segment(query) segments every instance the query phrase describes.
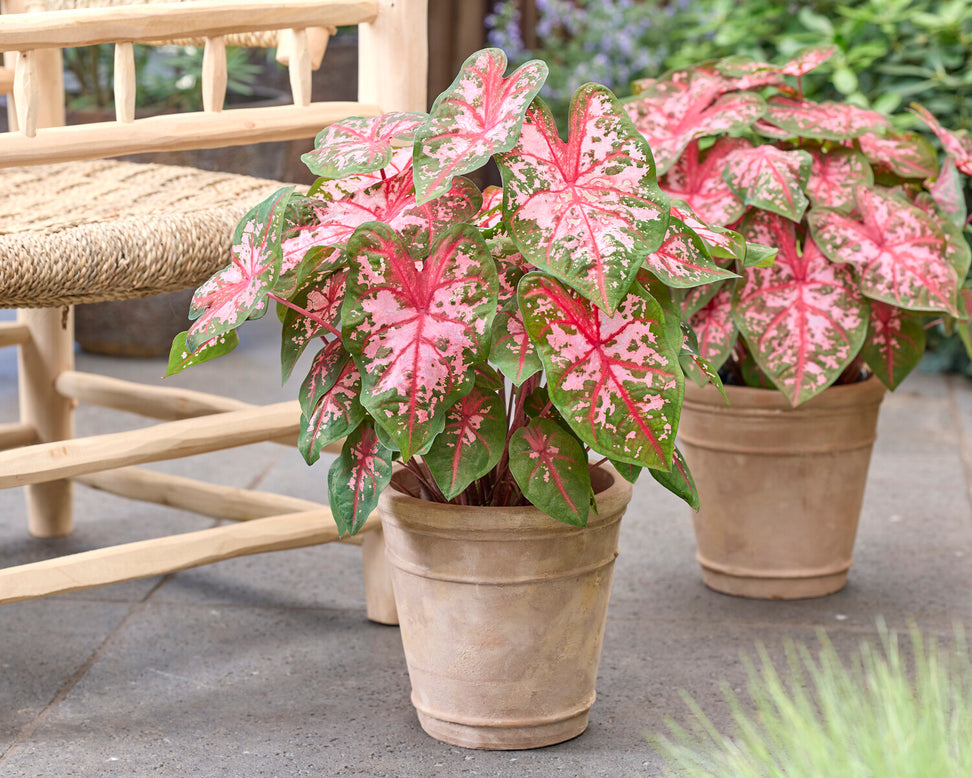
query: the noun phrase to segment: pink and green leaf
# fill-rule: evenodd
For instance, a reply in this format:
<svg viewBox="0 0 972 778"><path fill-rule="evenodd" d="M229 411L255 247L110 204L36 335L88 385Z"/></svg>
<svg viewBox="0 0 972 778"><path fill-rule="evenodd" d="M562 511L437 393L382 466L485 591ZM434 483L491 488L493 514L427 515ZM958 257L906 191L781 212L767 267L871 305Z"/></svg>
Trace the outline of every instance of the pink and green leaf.
<svg viewBox="0 0 972 778"><path fill-rule="evenodd" d="M330 179L370 173L386 167L392 160L395 143L411 142L417 129L424 123L427 117L421 113L389 112L376 117L352 117L331 125L319 133L315 141L315 149L302 155L301 159L313 174Z"/></svg>
<svg viewBox="0 0 972 778"><path fill-rule="evenodd" d="M813 160L805 150L784 151L769 144L753 147L736 149L727 156L722 173L724 179L735 194L746 205L775 213L797 222L801 220L809 203L803 191L809 177Z"/></svg>
<svg viewBox="0 0 972 778"><path fill-rule="evenodd" d="M860 185L855 190L857 217L829 209L815 209L809 216L810 227L816 242L831 261L851 264L861 277L860 288L868 297L910 310L956 312L959 279L949 261L945 234L929 215L895 195Z"/></svg>
<svg viewBox="0 0 972 778"><path fill-rule="evenodd" d="M683 201L676 201L672 203L670 213L672 218L678 219L702 239L712 257L722 259L744 259L747 251L746 242L737 232L723 227L710 226L699 219ZM716 262L723 267L729 266L724 262Z"/></svg>
<svg viewBox="0 0 972 778"><path fill-rule="evenodd" d="M509 443L511 472L524 495L532 504L554 519L575 526L586 526L589 514L592 494L588 458L583 448L573 436L554 421L540 418L534 419L525 427L518 428L512 435Z"/></svg>
<svg viewBox="0 0 972 778"><path fill-rule="evenodd" d="M868 323L868 304L858 289L854 273L847 267L830 262L809 237L799 248L794 225L778 216L758 212L743 229L748 239L777 246L779 253L773 267L748 269L736 286L733 302L734 319L757 363L795 407L822 391L836 380L845 367L855 358L863 345Z"/></svg>
<svg viewBox="0 0 972 778"><path fill-rule="evenodd" d="M796 57L784 64L781 69L783 73L799 78L815 69L832 57L837 50L836 46L810 48L803 51Z"/></svg>
<svg viewBox="0 0 972 778"><path fill-rule="evenodd" d="M855 204L854 195L854 187L858 184L873 185L873 173L864 156L846 148L836 148L825 152L820 148L808 150L813 159L810 177L806 186L806 193L814 207L826 207L847 211L852 210Z"/></svg>
<svg viewBox="0 0 972 778"><path fill-rule="evenodd" d="M560 140L550 111L538 102L529 110L517 147L497 158L504 183L511 233L527 261L555 276L607 311L613 311L625 296L646 255L660 246L668 229L668 200L657 185L650 149L626 117L615 97L604 87L588 83L574 94L571 104L568 141Z"/></svg>
<svg viewBox="0 0 972 778"><path fill-rule="evenodd" d="M300 391L300 397L302 409L300 431L298 439L298 450L309 464L313 464L319 457L324 446L337 441L353 432L365 418L365 412L359 401L361 384L360 375L354 363L340 347L340 343L335 341L326 346L314 361L311 370ZM333 350L334 343L339 344L335 354Z"/></svg>
<svg viewBox="0 0 972 778"><path fill-rule="evenodd" d="M671 492L682 499L694 510L699 510L700 506L699 495L687 463L676 446L673 456L672 468L667 471L652 469L648 470L652 477L659 483Z"/></svg>
<svg viewBox="0 0 972 778"><path fill-rule="evenodd" d="M965 226L968 214L965 198L962 179L952 157L946 157L938 176L929 184L925 182L930 195L940 210L949 220L953 224L961 229Z"/></svg>
<svg viewBox="0 0 972 778"><path fill-rule="evenodd" d="M919 362L924 354L926 341L924 325L925 318L875 300L871 305L870 326L869 333L861 353L866 363L885 386L893 391Z"/></svg>
<svg viewBox="0 0 972 778"><path fill-rule="evenodd" d="M872 133L860 136L855 142L868 159L876 172L889 172L901 178L922 179L936 177L939 168L937 154L927 139L915 133L902 133L887 131L882 134Z"/></svg>
<svg viewBox="0 0 972 778"><path fill-rule="evenodd" d="M267 296L280 274L281 260L280 237L288 201L295 187L288 187L278 191L247 213L237 227L234 235L231 263L213 276L195 291L188 316L195 321L188 331L186 341L190 351L195 351L204 343L235 328L248 318L256 318L267 311Z"/></svg>
<svg viewBox="0 0 972 778"><path fill-rule="evenodd" d="M751 145L743 138L721 138L701 157L697 141L693 141L660 182L662 188L669 196L686 202L702 221L715 226L727 226L736 222L742 217L745 207L728 186L721 174L727 156L736 149Z"/></svg>
<svg viewBox="0 0 972 778"><path fill-rule="evenodd" d="M935 134L939 139L947 154L952 157L957 168L967 175L972 175L972 138L961 136L943 127L930 111L922 106L915 104L910 108Z"/></svg>
<svg viewBox="0 0 972 778"><path fill-rule="evenodd" d="M230 352L235 349L239 342L238 336L235 330L231 330L203 343L194 351L190 351L186 343L187 332L182 332L175 336L171 345L165 377L176 374L194 365L206 362Z"/></svg>
<svg viewBox="0 0 972 778"><path fill-rule="evenodd" d="M698 345L699 355L717 371L724 364L731 354L737 338L737 329L732 314L733 284L722 284L716 293L700 304L696 303L692 294L688 295L683 303L683 307L691 328L695 333Z"/></svg>
<svg viewBox="0 0 972 778"><path fill-rule="evenodd" d="M946 256L948 261L955 273L956 278L961 280L965 279L972 264L972 251L964 233L964 223L957 223L948 217L930 192L921 192L914 201L914 205L930 216L934 223L940 226L945 235L946 243ZM961 299L962 290L959 293ZM961 312L961 304L958 311Z"/></svg>
<svg viewBox="0 0 972 778"><path fill-rule="evenodd" d="M792 137L822 140L847 140L871 133L883 131L890 128L890 123L882 114L846 103L817 102L777 94L769 99L763 121L788 132Z"/></svg>
<svg viewBox="0 0 972 778"><path fill-rule="evenodd" d="M507 421L504 405L498 394L476 387L447 411L444 429L436 438L423 459L447 500L451 500L462 492L474 481L488 473L500 460L506 443Z"/></svg>
<svg viewBox="0 0 972 778"><path fill-rule="evenodd" d="M507 78L503 78L508 59L501 49L480 50L467 59L453 84L435 100L427 122L416 134L414 157L415 183L418 202L423 203L450 190L453 176L478 169L495 153L507 151L516 143L524 114L546 79L548 70L544 63L534 60L526 63Z"/></svg>
<svg viewBox="0 0 972 778"><path fill-rule="evenodd" d="M735 277L737 274L718 266L713 260L703 239L678 218L670 218L668 233L663 243L656 251L649 253L644 262L644 267L669 286L679 288L686 288Z"/></svg>
<svg viewBox="0 0 972 778"><path fill-rule="evenodd" d="M346 267L321 277L316 275L291 301L300 311L281 305L284 311L282 322L281 356L282 378L284 382L288 379L298 359L312 340L326 333L340 330L340 313L343 303L348 271Z"/></svg>
<svg viewBox="0 0 972 778"><path fill-rule="evenodd" d="M384 224L371 223L359 229L349 245L351 267L342 318L345 345L355 358L363 378L362 403L401 451L405 461L429 443L443 428L447 409L472 389L475 364L483 360L496 307L498 284L494 263L477 229L462 223L444 232L423 261L417 261L394 230Z"/></svg>
<svg viewBox="0 0 972 778"><path fill-rule="evenodd" d="M518 387L528 378L541 371L542 365L536 350L527 333L518 307L514 300L511 304L499 310L493 323L489 360L508 379Z"/></svg>
<svg viewBox="0 0 972 778"><path fill-rule="evenodd" d="M347 437L340 456L333 463L328 474L328 484L331 511L340 534L355 534L363 525L376 506L381 493L391 480L393 453L381 445L370 422L364 422Z"/></svg>
<svg viewBox="0 0 972 778"><path fill-rule="evenodd" d="M684 383L678 360L665 331L665 316L660 305L637 286L621 303L613 316L568 290L554 279L536 272L523 277L518 292L524 323L545 368L551 400L577 435L597 452L620 461L664 469L670 466Z"/></svg>

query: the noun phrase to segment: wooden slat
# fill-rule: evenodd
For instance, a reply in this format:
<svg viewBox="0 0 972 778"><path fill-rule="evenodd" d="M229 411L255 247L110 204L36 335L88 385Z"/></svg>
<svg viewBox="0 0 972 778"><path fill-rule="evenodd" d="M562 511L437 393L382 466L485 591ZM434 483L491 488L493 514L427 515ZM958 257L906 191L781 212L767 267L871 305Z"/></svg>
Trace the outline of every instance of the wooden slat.
<svg viewBox="0 0 972 778"><path fill-rule="evenodd" d="M215 113L198 112L162 115L138 119L132 123L104 122L39 129L32 139L18 133L0 133L0 167L73 161L79 159L95 159L144 152L208 148L314 137L324 127L348 116L376 116L382 112L377 105L352 102L320 102L304 107L290 105L240 109Z"/></svg>
<svg viewBox="0 0 972 778"><path fill-rule="evenodd" d="M311 103L312 70L311 55L309 47L308 35L306 30L294 30L290 31L292 38L289 59L289 78L294 104L298 106L305 106Z"/></svg>
<svg viewBox="0 0 972 778"><path fill-rule="evenodd" d="M32 425L24 423L8 423L6 424L0 424L0 450L8 449L33 444L38 441L37 431Z"/></svg>
<svg viewBox="0 0 972 778"><path fill-rule="evenodd" d="M375 0L236 0L227 3L222 0L199 0L193 3L127 6L5 15L0 30L0 51L72 47L119 41L148 42L178 38L200 38L222 36L226 34L318 26L342 26L370 22L376 17L378 4Z"/></svg>
<svg viewBox="0 0 972 778"><path fill-rule="evenodd" d="M136 75L133 44L129 42L120 42L115 45L114 56L114 69L113 84L116 121L128 124L134 121L136 96Z"/></svg>
<svg viewBox="0 0 972 778"><path fill-rule="evenodd" d="M324 508L313 511L258 519L248 522L110 547L0 570L0 604L80 590L143 577L166 574L244 555L316 545L338 540L338 533L329 509ZM373 529L381 523L376 512L368 518L362 531Z"/></svg>
<svg viewBox="0 0 972 778"><path fill-rule="evenodd" d="M37 131L40 94L35 52L21 52L16 64L13 91L19 133L14 136L25 139L34 137Z"/></svg>
<svg viewBox="0 0 972 778"><path fill-rule="evenodd" d="M204 110L210 112L218 112L222 111L225 98L228 78L225 41L222 37L206 38L202 67L202 97Z"/></svg>
<svg viewBox="0 0 972 778"><path fill-rule="evenodd" d="M6 94L11 92L13 88L14 78L14 72L13 68L5 67L0 67L0 93Z"/></svg>
<svg viewBox="0 0 972 778"><path fill-rule="evenodd" d="M17 345L25 343L30 339L30 330L28 326L20 322L2 322L0 325L0 347Z"/></svg>
<svg viewBox="0 0 972 778"><path fill-rule="evenodd" d="M144 429L41 444L13 451L0 452L0 489L74 477L107 469L177 458L266 440L296 433L299 428L299 404L295 401L192 419L169 422Z"/></svg>

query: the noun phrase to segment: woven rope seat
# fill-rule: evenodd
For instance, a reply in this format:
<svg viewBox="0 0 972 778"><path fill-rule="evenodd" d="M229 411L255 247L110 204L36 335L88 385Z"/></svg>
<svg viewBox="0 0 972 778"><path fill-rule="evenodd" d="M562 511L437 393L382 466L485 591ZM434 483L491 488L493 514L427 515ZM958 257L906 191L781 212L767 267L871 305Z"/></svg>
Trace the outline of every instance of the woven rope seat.
<svg viewBox="0 0 972 778"><path fill-rule="evenodd" d="M0 170L0 307L46 308L78 303L137 298L196 286L229 262L233 230L248 209L281 187L280 182L182 167L103 160Z"/></svg>

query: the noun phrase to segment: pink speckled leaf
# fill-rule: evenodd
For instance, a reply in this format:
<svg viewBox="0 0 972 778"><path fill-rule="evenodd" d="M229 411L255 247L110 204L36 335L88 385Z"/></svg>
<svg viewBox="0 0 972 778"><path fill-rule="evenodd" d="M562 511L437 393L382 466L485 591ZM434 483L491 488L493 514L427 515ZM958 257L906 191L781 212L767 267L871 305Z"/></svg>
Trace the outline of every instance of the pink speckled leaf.
<svg viewBox="0 0 972 778"><path fill-rule="evenodd" d="M861 183L869 185L873 183L873 173L865 158L860 154L845 148L835 148L825 152L821 149L815 148L808 151L813 159L810 177L806 186L806 194L814 206L828 207L840 210L851 210L854 206L854 187Z"/></svg>
<svg viewBox="0 0 972 778"><path fill-rule="evenodd" d="M506 54L501 49L484 49L467 58L454 83L436 99L427 122L416 134L414 158L415 180L418 202L425 202L449 190L453 176L478 169L495 153L507 151L516 143L524 114L546 79L548 66L536 59L526 63L507 78L503 77L507 64Z"/></svg>
<svg viewBox="0 0 972 778"><path fill-rule="evenodd" d="M694 510L699 510L700 506L699 496L692 475L681 451L676 447L673 456L673 464L671 470L663 471L656 469L649 470L652 477L659 483L674 494L684 500Z"/></svg>
<svg viewBox="0 0 972 778"><path fill-rule="evenodd" d="M288 379L298 359L311 341L325 333L339 328L341 307L343 303L348 269L343 268L323 276L314 276L306 286L292 298L291 302L302 309L306 314L289 307L283 308L281 344L281 357L282 377L284 381Z"/></svg>
<svg viewBox="0 0 972 778"><path fill-rule="evenodd" d="M352 117L331 125L319 133L315 141L315 149L302 155L301 159L311 172L318 176L331 179L370 173L386 167L392 160L394 142L411 142L416 131L428 117L421 113L390 112L376 117Z"/></svg>
<svg viewBox="0 0 972 778"><path fill-rule="evenodd" d="M928 187L928 192L941 211L954 224L960 227L964 227L967 217L967 207L965 199L962 178L956 166L953 158L947 156L938 176Z"/></svg>
<svg viewBox="0 0 972 778"><path fill-rule="evenodd" d="M924 354L926 339L924 325L924 318L874 300L871 305L870 328L867 339L861 353L866 363L885 386L892 390L896 388L919 362Z"/></svg>
<svg viewBox="0 0 972 778"><path fill-rule="evenodd" d="M484 358L499 290L495 267L478 230L467 224L458 224L443 233L422 262L414 259L400 237L388 225L373 223L359 229L349 245L351 267L342 318L345 345L357 360L363 379L362 404L401 451L405 462L441 432L448 408L471 390L474 379L474 365Z"/></svg>
<svg viewBox="0 0 972 778"><path fill-rule="evenodd" d="M876 171L890 172L899 177L919 179L934 177L938 172L938 162L936 153L930 143L923 137L915 133L886 132L882 134L866 134L855 140Z"/></svg>
<svg viewBox="0 0 972 778"><path fill-rule="evenodd" d="M223 333L233 330L248 318L256 318L267 311L267 296L279 276L281 264L280 236L288 201L295 187L287 187L276 192L245 215L235 231L232 249L232 261L196 290L191 303L189 318L195 320L188 332L186 341L190 350L195 351L204 343Z"/></svg>
<svg viewBox="0 0 972 778"><path fill-rule="evenodd" d="M330 180L319 178L308 192L308 196L326 201L345 199L357 192L412 169L412 147L394 149L390 162L384 167L376 171Z"/></svg>
<svg viewBox="0 0 972 778"><path fill-rule="evenodd" d="M946 242L946 257L958 279L965 279L972 263L972 250L964 233L964 221L958 224L947 216L929 192L921 192L914 201L914 205L930 216L933 222L939 226L945 234ZM963 295L960 289L960 297Z"/></svg>
<svg viewBox="0 0 972 778"><path fill-rule="evenodd" d="M703 136L738 132L748 127L763 115L766 107L764 100L755 93L744 92L724 94L727 88L725 80L701 73L681 73L654 82L646 89L626 102L625 108L639 130L646 138L652 150L659 175L666 172L676 161L690 142Z"/></svg>
<svg viewBox="0 0 972 778"><path fill-rule="evenodd" d="M669 196L685 201L703 222L716 226L727 226L741 219L745 208L726 183L721 174L727 156L736 149L751 145L743 138L720 138L705 154L701 160L697 141L693 141L660 182L662 188Z"/></svg>
<svg viewBox="0 0 972 778"><path fill-rule="evenodd" d="M930 111L922 106L916 104L911 106L911 110L924 121L940 140L947 154L951 156L959 170L968 175L972 175L972 138L960 136L943 127Z"/></svg>
<svg viewBox="0 0 972 778"><path fill-rule="evenodd" d="M516 386L521 385L526 379L539 372L542 367L535 348L526 331L518 308L515 303L499 310L493 324L489 360L507 378Z"/></svg>
<svg viewBox="0 0 972 778"><path fill-rule="evenodd" d="M477 384L472 391L449 409L446 415L445 428L437 437L423 459L446 498L451 500L462 492L473 482L492 470L501 457L506 443L507 429L506 413L502 400L496 393L482 389Z"/></svg>
<svg viewBox="0 0 972 778"><path fill-rule="evenodd" d="M332 341L325 346L314 359L311 368L300 389L299 398L302 411L300 433L298 439L298 450L309 464L313 464L319 457L323 447L351 433L365 419L365 412L359 401L361 382L357 367L340 345L340 341Z"/></svg>
<svg viewBox="0 0 972 778"><path fill-rule="evenodd" d="M694 71L699 72L705 72L710 71L718 74L725 82L723 91L758 90L766 86L774 86L778 88L786 88L783 70L778 66L765 62L755 61L745 56L729 56L716 61L708 65L695 66Z"/></svg>
<svg viewBox="0 0 972 778"><path fill-rule="evenodd" d="M234 330L217 336L213 339L205 342L194 351L190 351L186 344L187 332L179 333L173 340L170 350L168 363L165 377L176 374L193 365L200 364L230 352L235 349L239 342L237 332Z"/></svg>
<svg viewBox="0 0 972 778"><path fill-rule="evenodd" d="M615 97L604 87L588 83L576 92L571 103L568 142L560 140L550 111L539 102L530 108L518 145L510 152L496 157L504 181L511 232L526 260L563 281L605 310L613 311L628 289L646 255L659 247L667 231L668 201L657 185L649 147L628 120Z"/></svg>
<svg viewBox="0 0 972 778"><path fill-rule="evenodd" d="M758 365L795 406L821 392L834 381L859 352L867 332L868 306L857 287L853 272L848 268L829 262L809 237L799 249L794 224L776 215L757 213L743 228L747 239L775 246L780 250L773 267L748 269L735 289L733 305L735 321Z"/></svg>
<svg viewBox="0 0 972 778"><path fill-rule="evenodd" d="M869 297L910 310L956 312L959 279L948 260L946 238L941 228L923 211L892 194L859 185L854 192L859 218L828 209L815 209L808 218L815 241L831 261L851 264L861 276L860 289Z"/></svg>
<svg viewBox="0 0 972 778"><path fill-rule="evenodd" d="M341 453L331 466L328 475L330 507L340 534L355 534L361 527L375 508L381 493L391 480L393 452L384 447L379 440L370 422L366 421L347 437Z"/></svg>
<svg viewBox="0 0 972 778"><path fill-rule="evenodd" d="M551 400L577 435L597 452L620 461L664 469L670 466L684 383L678 360L665 331L665 317L660 305L637 286L621 303L613 317L542 273L530 273L521 280L518 295L526 329L536 345L546 373Z"/></svg>
<svg viewBox="0 0 972 778"><path fill-rule="evenodd" d="M722 259L744 259L747 252L746 242L737 232L718 226L710 226L699 219L683 201L673 201L670 212L672 219L678 219L702 239L712 256ZM726 267L727 263L716 263Z"/></svg>
<svg viewBox="0 0 972 778"><path fill-rule="evenodd" d="M582 446L571 434L553 420L540 418L516 430L510 438L510 469L524 496L536 507L555 519L574 526L586 526L592 498L588 458Z"/></svg>
<svg viewBox="0 0 972 778"><path fill-rule="evenodd" d="M712 259L703 239L679 219L671 217L666 237L659 249L648 254L643 266L670 287L685 288L734 277L734 273L718 266Z"/></svg>
<svg viewBox="0 0 972 778"><path fill-rule="evenodd" d="M812 162L810 155L802 150L785 151L770 145L735 149L726 159L722 174L729 186L745 205L776 213L796 222L801 220L809 203L803 191L804 186L809 178Z"/></svg>
<svg viewBox="0 0 972 778"><path fill-rule="evenodd" d="M788 132L794 137L824 140L845 140L889 128L890 124L882 114L846 103L816 102L777 94L767 101L767 108L763 121Z"/></svg>
<svg viewBox="0 0 972 778"><path fill-rule="evenodd" d="M694 305L693 296L689 295L683 304L689 323L697 338L699 353L715 370L719 370L729 357L736 342L737 330L732 314L733 284L722 284L713 296L699 306Z"/></svg>
<svg viewBox="0 0 972 778"><path fill-rule="evenodd" d="M788 75L799 77L813 70L832 57L837 50L837 46L831 46L827 47L806 49L797 56L786 63L782 66L782 72Z"/></svg>
<svg viewBox="0 0 972 778"><path fill-rule="evenodd" d="M482 207L473 222L483 230L490 230L496 228L500 223L502 219L502 213L503 191L501 187L495 186L488 186L482 193Z"/></svg>

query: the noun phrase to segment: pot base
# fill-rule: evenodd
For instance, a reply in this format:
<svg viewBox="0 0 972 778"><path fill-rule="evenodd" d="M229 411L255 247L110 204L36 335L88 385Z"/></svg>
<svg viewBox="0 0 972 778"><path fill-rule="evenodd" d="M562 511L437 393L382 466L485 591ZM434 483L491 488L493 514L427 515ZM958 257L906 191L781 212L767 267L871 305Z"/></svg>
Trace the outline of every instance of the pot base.
<svg viewBox="0 0 972 778"><path fill-rule="evenodd" d="M835 593L843 589L847 582L849 566L839 571L815 573L795 571L789 574L785 571L777 571L777 576L769 572L728 571L720 569L700 556L696 556L702 570L703 583L709 588L719 593L753 599L790 600L820 597Z"/></svg>
<svg viewBox="0 0 972 778"><path fill-rule="evenodd" d="M588 725L590 709L563 720L538 724L506 725L470 725L447 721L417 710L418 718L422 729L433 738L448 744L470 749L497 750L525 750L554 745L575 738L584 732Z"/></svg>

